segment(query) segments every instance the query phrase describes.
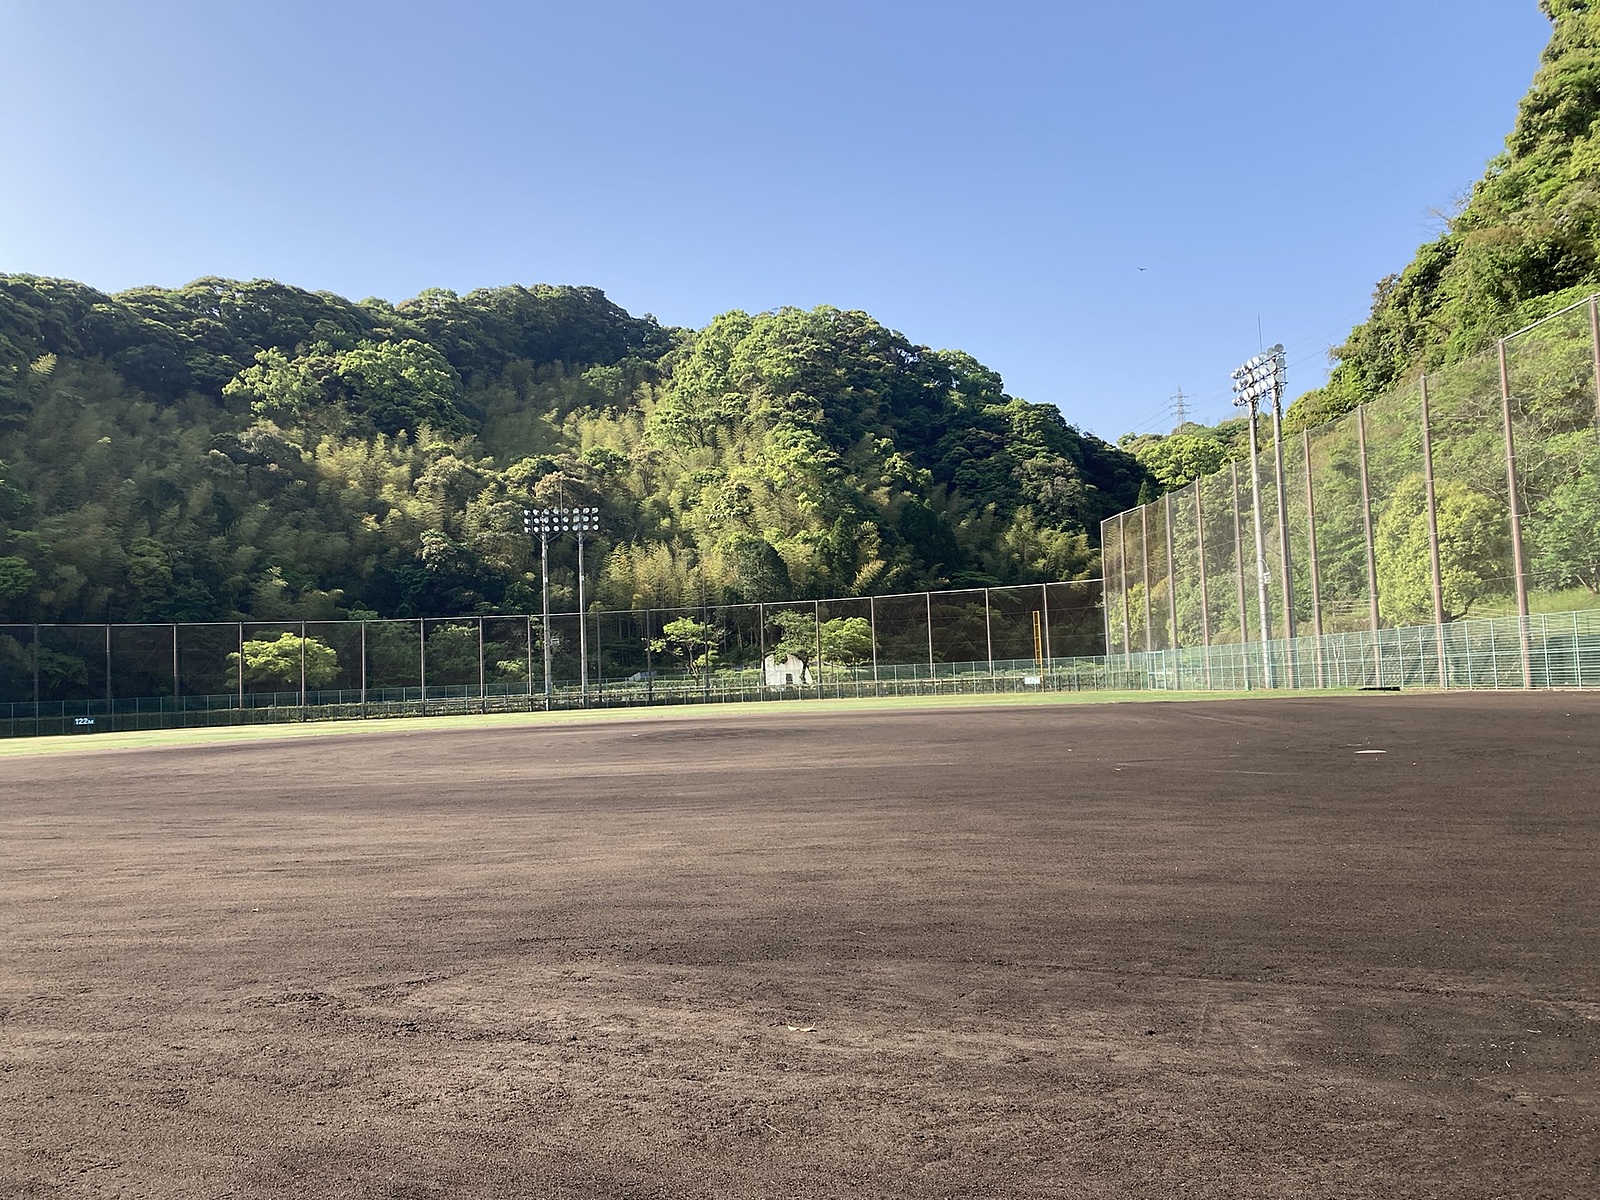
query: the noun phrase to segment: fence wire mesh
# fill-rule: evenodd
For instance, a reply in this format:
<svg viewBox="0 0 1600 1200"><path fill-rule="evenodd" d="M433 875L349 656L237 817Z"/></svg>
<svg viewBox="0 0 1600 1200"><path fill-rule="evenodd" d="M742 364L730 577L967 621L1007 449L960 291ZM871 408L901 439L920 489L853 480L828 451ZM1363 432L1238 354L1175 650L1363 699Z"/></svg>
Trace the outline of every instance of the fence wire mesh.
<svg viewBox="0 0 1600 1200"><path fill-rule="evenodd" d="M1339 420L1275 439L1270 417L1261 423L1254 473L1248 458L1158 501L1103 522L1108 655L1178 651L1185 680L1197 670L1218 686L1336 686L1355 677L1357 652L1365 687L1431 678L1437 686L1509 686L1503 642L1510 635L1516 686L1589 686L1574 657L1540 641L1532 618L1600 610L1600 306L1591 298L1506 338L1483 354L1407 383ZM1431 675L1389 649L1400 631L1420 630L1414 644L1432 646ZM1483 619L1495 645L1491 654L1462 630ZM1521 622L1509 630L1492 618ZM1471 662L1455 666L1463 648Z"/></svg>
<svg viewBox="0 0 1600 1200"><path fill-rule="evenodd" d="M1105 646L1098 580L1014 587L766 604L552 614L548 622L528 614L337 622L251 622L163 625L0 625L0 736L342 717L860 695L1016 691L1089 686L1104 669L1079 662Z"/></svg>

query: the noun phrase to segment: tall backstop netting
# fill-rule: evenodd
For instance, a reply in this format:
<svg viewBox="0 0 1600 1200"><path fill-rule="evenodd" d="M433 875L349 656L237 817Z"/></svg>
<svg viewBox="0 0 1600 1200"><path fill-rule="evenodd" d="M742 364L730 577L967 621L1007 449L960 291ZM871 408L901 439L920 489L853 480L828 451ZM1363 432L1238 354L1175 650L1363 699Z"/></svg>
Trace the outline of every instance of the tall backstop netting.
<svg viewBox="0 0 1600 1200"><path fill-rule="evenodd" d="M552 614L547 627L538 615L497 615L397 620L129 625L0 625L0 736L369 716L844 696L1026 692L1107 686L1099 580L887 596L673 609Z"/></svg>
<svg viewBox="0 0 1600 1200"><path fill-rule="evenodd" d="M1600 309L1593 297L1504 339L1483 355L1414 381L1334 422L1276 439L1263 435L1255 484L1248 460L1102 523L1107 654L1156 686L1243 687L1600 687Z"/></svg>

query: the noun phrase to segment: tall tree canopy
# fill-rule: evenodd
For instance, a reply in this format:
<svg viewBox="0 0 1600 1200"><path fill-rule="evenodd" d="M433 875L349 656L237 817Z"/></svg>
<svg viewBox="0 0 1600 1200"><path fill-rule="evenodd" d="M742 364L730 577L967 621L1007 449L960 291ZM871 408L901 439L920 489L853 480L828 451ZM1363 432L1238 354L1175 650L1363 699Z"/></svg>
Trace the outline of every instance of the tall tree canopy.
<svg viewBox="0 0 1600 1200"><path fill-rule="evenodd" d="M918 346L863 313L826 309L724 314L701 331L669 329L626 313L594 288L540 286L425 293L398 304L315 293L270 281L199 280L185 287L106 294L67 280L0 274L0 621L310 619L350 614L433 615L537 608L536 563L519 511L528 503L599 503L604 531L590 545L596 603L619 607L866 593L958 583L1035 581L1092 574L1099 518L1132 504L1149 476L1132 457L1068 426L1056 408L1006 396L998 376L966 355ZM571 545L553 545L557 581L571 579ZM558 581L557 605L576 600Z"/></svg>

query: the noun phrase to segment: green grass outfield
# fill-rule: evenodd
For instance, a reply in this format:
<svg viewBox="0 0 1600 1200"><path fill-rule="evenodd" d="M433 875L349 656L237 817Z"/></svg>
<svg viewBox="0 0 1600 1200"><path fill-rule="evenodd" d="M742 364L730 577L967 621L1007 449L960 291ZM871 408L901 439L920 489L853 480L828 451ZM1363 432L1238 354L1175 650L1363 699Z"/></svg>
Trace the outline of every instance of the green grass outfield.
<svg viewBox="0 0 1600 1200"><path fill-rule="evenodd" d="M11 738L0 741L0 759L36 755L97 752L388 733L493 728L536 728L555 725L694 719L783 720L810 714L930 710L996 706L1025 707L1243 699L1287 699L1366 694L1353 689L1295 692L1214 692L1086 691L1025 694L929 696L788 700L784 701L646 706L585 710L356 719Z"/></svg>

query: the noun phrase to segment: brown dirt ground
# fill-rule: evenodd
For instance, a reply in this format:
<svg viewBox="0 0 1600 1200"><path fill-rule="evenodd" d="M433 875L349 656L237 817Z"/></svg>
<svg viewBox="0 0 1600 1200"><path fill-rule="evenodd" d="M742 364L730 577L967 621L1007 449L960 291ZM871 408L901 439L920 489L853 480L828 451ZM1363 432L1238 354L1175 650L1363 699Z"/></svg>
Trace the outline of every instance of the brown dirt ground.
<svg viewBox="0 0 1600 1200"><path fill-rule="evenodd" d="M1600 695L1405 696L810 715L800 706L638 722L380 732L156 750L105 750L0 760L0 1195L7 1197L1358 1197L1590 1197L1600 1191Z"/></svg>

